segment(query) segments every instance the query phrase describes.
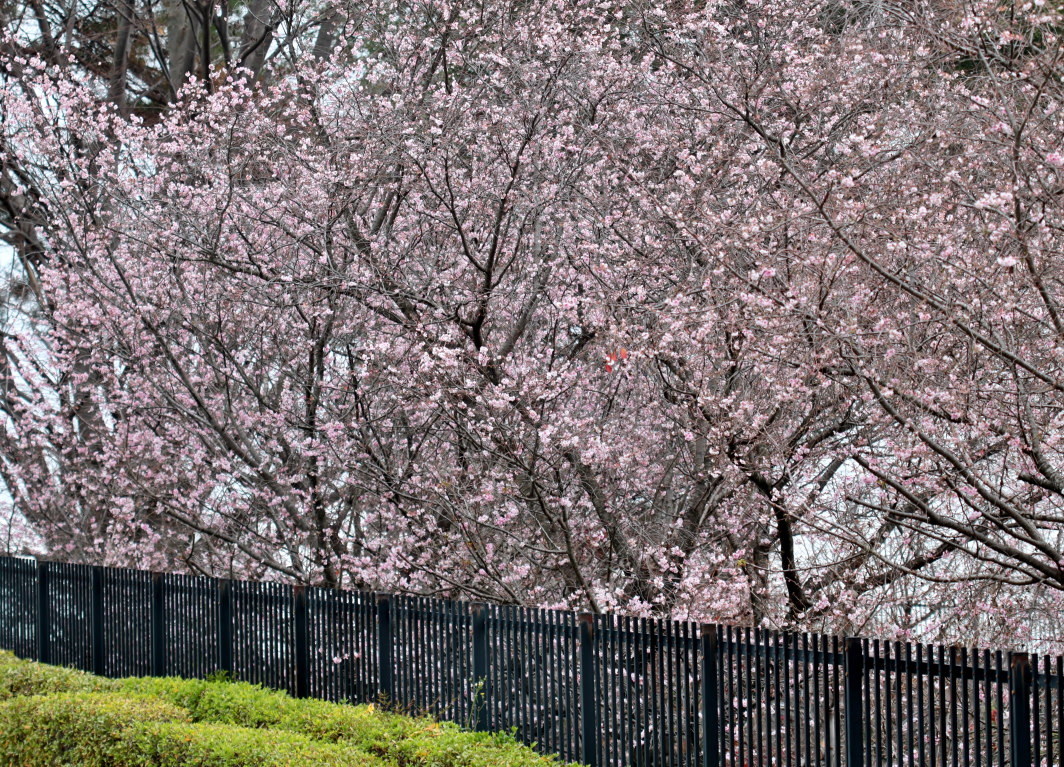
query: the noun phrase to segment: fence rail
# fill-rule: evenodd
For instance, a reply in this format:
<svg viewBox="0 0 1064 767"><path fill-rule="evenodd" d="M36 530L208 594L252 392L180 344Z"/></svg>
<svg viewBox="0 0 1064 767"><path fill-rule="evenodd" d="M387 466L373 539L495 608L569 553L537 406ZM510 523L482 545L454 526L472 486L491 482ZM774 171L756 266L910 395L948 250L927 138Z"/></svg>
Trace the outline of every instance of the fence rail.
<svg viewBox="0 0 1064 767"><path fill-rule="evenodd" d="M153 675L203 676L218 670L299 696L356 702L386 701L481 730L510 730L539 749L595 767L1035 767L1064 764L1064 658L647 619L208 578L0 557L0 646L26 658L84 669L106 676Z"/></svg>

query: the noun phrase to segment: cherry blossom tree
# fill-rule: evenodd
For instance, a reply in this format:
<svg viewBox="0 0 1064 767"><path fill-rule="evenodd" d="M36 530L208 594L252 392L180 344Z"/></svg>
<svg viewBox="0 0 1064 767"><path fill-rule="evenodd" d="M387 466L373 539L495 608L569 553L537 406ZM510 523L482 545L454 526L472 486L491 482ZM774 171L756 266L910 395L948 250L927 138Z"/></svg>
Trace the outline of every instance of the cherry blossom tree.
<svg viewBox="0 0 1064 767"><path fill-rule="evenodd" d="M18 541L87 560L539 604L803 627L945 636L979 612L981 638L1052 639L1058 627L1031 622L1032 599L1057 605L1064 586L1061 493L1060 193L1062 182L1059 13L1044 6L731 2L656 4L482 1L477 3L363 3L356 7L212 9L181 23L208 36L196 48L176 29L128 27L145 52L96 72L65 43L38 51L25 30L8 36L2 96L5 225L25 288L10 295L1 459ZM245 37L239 48L226 42L230 24Z"/></svg>

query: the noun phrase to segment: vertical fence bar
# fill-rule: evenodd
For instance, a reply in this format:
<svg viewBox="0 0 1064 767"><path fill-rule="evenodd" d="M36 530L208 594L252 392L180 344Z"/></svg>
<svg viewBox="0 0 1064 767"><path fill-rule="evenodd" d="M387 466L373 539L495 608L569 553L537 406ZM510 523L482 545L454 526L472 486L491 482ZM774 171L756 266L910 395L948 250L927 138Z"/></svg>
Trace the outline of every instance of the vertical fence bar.
<svg viewBox="0 0 1064 767"><path fill-rule="evenodd" d="M885 666L881 663L880 646L879 638L872 641L872 654L871 683L874 690L874 706L875 716L874 721L875 761L876 767L881 767L883 760L883 726L890 718L884 716L882 700L882 688L880 672ZM869 748L866 752L866 757L871 765L872 757L871 743L873 738L869 737ZM866 705L873 705L866 691ZM866 715L871 719L870 712L866 711Z"/></svg>
<svg viewBox="0 0 1064 767"><path fill-rule="evenodd" d="M487 731L489 727L488 706L488 652L487 629L487 608L485 604L478 603L471 606L473 651L473 718L476 731Z"/></svg>
<svg viewBox="0 0 1064 767"><path fill-rule="evenodd" d="M784 742L783 735L784 727L782 698L785 693L781 687L783 667L782 646L782 636L773 630L768 636L771 653L771 663L769 667L772 680L772 690L771 695L774 714L775 736L774 741L775 765L782 765L784 761ZM771 754L769 761L773 764Z"/></svg>
<svg viewBox="0 0 1064 767"><path fill-rule="evenodd" d="M1043 662L1044 666L1043 674L1042 678L1044 682L1045 695L1044 700L1046 743L1046 763L1050 765L1054 764L1053 742L1054 732L1052 724L1052 692L1051 677L1052 673L1051 664L1051 657L1046 655Z"/></svg>
<svg viewBox="0 0 1064 767"><path fill-rule="evenodd" d="M163 573L152 573L150 612L151 671L153 676L165 676L167 672L166 663L164 580Z"/></svg>
<svg viewBox="0 0 1064 767"><path fill-rule="evenodd" d="M559 750L565 754L565 758L575 758L576 753L573 718L571 714L569 674L572 664L572 658L567 656L570 623L567 613L552 612L551 640L555 650L553 665L557 676L556 694L558 699L558 704L555 710L562 712L558 734Z"/></svg>
<svg viewBox="0 0 1064 767"><path fill-rule="evenodd" d="M611 614L604 617L607 622L606 629L609 638L608 649L604 654L607 660L607 669L604 673L605 703L609 712L607 751L606 760L608 764L623 763L623 704L619 703L621 680L619 668L623 658L620 648L621 642L617 616Z"/></svg>
<svg viewBox="0 0 1064 767"><path fill-rule="evenodd" d="M37 560L37 577L36 590L37 612L37 660L41 663L50 663L51 659L50 637L51 631L51 619L49 589L49 581L50 565L48 561Z"/></svg>
<svg viewBox="0 0 1064 767"><path fill-rule="evenodd" d="M701 630L701 642L702 682L701 695L703 731L702 740L703 754L702 767L720 767L720 742L718 712L718 682L717 667L718 659L717 630L714 625L702 625Z"/></svg>
<svg viewBox="0 0 1064 767"><path fill-rule="evenodd" d="M736 728L735 723L735 712L733 702L736 695L736 680L734 670L734 655L733 626L724 626L721 635L724 641L724 651L722 655L722 692L724 699L724 719L726 723L722 735L722 756L729 767L735 767L736 763L734 749Z"/></svg>
<svg viewBox="0 0 1064 767"><path fill-rule="evenodd" d="M951 747L951 764L955 767L959 764L959 751L960 739L958 726L957 703L957 674L956 667L958 654L956 646L951 646L948 652L949 674L949 740Z"/></svg>
<svg viewBox="0 0 1064 767"><path fill-rule="evenodd" d="M896 705L894 722L895 728L892 737L896 745L897 763L898 767L904 767L905 762L904 737L904 730L905 720L903 714L904 710L903 699L903 671L907 674L907 667L902 665L901 642L896 641L892 643L891 652L894 661L895 677L892 683L894 687L894 700ZM893 767L894 763L891 759L890 763Z"/></svg>
<svg viewBox="0 0 1064 767"><path fill-rule="evenodd" d="M767 758L769 764L773 764L772 750L773 734L776 730L773 714L773 697L771 685L773 663L769 652L772 635L763 629L755 629L754 642L756 661L753 670L757 677L755 708L756 712L754 723L756 728L758 760L760 765Z"/></svg>
<svg viewBox="0 0 1064 767"><path fill-rule="evenodd" d="M1064 659L1059 655L1056 659L1056 680L1057 684L1056 689L1056 727L1060 756L1060 761L1064 763Z"/></svg>
<svg viewBox="0 0 1064 767"><path fill-rule="evenodd" d="M924 659L924 645L920 643L914 643L915 657L914 655L913 677L916 688L915 697L915 718L912 724L914 729L917 746L915 751L916 763L918 767L927 767L929 763L929 758L926 752L929 739L927 720L927 713L926 690L928 686L927 665Z"/></svg>
<svg viewBox="0 0 1064 767"><path fill-rule="evenodd" d="M804 726L804 739L805 755L804 764L812 764L816 759L813 747L811 722L817 715L811 710L810 683L812 676L817 672L811 663L809 634L803 632L801 641L802 645L802 663Z"/></svg>
<svg viewBox="0 0 1064 767"><path fill-rule="evenodd" d="M377 594L378 663L378 694L381 699L388 702L393 701L395 696L394 679L392 600L391 596L384 594Z"/></svg>
<svg viewBox="0 0 1064 767"><path fill-rule="evenodd" d="M310 697L310 664L308 611L306 587L302 585L294 585L293 589L294 649L295 681L295 697L300 698Z"/></svg>
<svg viewBox="0 0 1064 767"><path fill-rule="evenodd" d="M509 681L509 671L504 659L509 647L509 636L504 620L506 609L500 606L484 604L483 608L485 612L485 622L480 632L475 631L474 643L484 641L486 663L483 676L474 674L476 679L485 679L490 676L494 688L499 691L500 695L487 695L487 681L480 683L478 687L486 714L486 730L493 726L503 728L507 727L506 706L510 692L507 687ZM486 642L489 630L492 638L492 642Z"/></svg>
<svg viewBox="0 0 1064 767"><path fill-rule="evenodd" d="M844 652L838 636L823 635L822 642L825 663L824 674L824 699L825 711L823 715L825 726L824 738L825 750L825 767L845 767L844 756L844 733L842 728L844 703L844 677L840 676L844 667Z"/></svg>
<svg viewBox="0 0 1064 767"><path fill-rule="evenodd" d="M794 727L793 746L794 755L792 763L796 767L801 767L804 761L802 736L807 730L807 718L802 715L802 691L805 685L803 672L804 666L804 656L801 651L800 640L800 635L794 633L791 637L791 659L793 699L792 706Z"/></svg>
<svg viewBox="0 0 1064 767"><path fill-rule="evenodd" d="M750 679L750 626L735 630L735 639L737 646L735 650L735 718L736 733L735 746L735 756L739 762L748 761L749 755L744 757L743 753L747 748L749 738L745 733L744 722L751 723L753 719L750 715L750 698L751 694Z"/></svg>
<svg viewBox="0 0 1064 767"><path fill-rule="evenodd" d="M783 708L784 750L780 755L781 765L791 765L795 767L801 764L802 754L802 722L800 710L801 669L799 663L799 635L789 633L784 635L783 643L784 653L782 660L783 688L781 704Z"/></svg>
<svg viewBox="0 0 1064 767"><path fill-rule="evenodd" d="M969 671L975 678L975 672L969 662L968 649L963 646L960 650L961 676L961 713L962 719L961 724L963 736L963 767L970 767L971 741L969 726L971 715L969 689L967 678Z"/></svg>
<svg viewBox="0 0 1064 767"><path fill-rule="evenodd" d="M683 707L684 728L682 752L684 756L681 763L688 767L697 767L700 753L697 723L698 671L698 661L699 637L698 628L695 624L685 621L682 625L682 692L679 697Z"/></svg>
<svg viewBox="0 0 1064 767"><path fill-rule="evenodd" d="M783 685L781 702L784 733L784 750L780 755L780 762L784 765L794 765L794 744L792 738L795 720L792 716L791 701L791 693L794 686L794 679L792 675L791 661L794 655L793 648L793 634L783 634L782 641L783 652L780 661Z"/></svg>
<svg viewBox="0 0 1064 767"><path fill-rule="evenodd" d="M986 684L982 684L985 671L980 668L980 653L978 649L974 649L972 653L973 680L972 684L973 706L973 719L974 731L973 735L975 760L975 767L982 767L983 761L982 734L984 730L980 712L980 701L986 698L989 692Z"/></svg>
<svg viewBox="0 0 1064 767"><path fill-rule="evenodd" d="M946 767L946 765L938 763L939 743L943 740L941 732L936 738L936 726L938 719L938 711L942 708L937 706L939 697L936 693L936 678L941 680L941 675L935 672L935 645L926 646L927 654L927 663L925 667L927 674L927 704L928 715L927 719L929 732L927 737L928 747L928 757L930 767Z"/></svg>
<svg viewBox="0 0 1064 767"><path fill-rule="evenodd" d="M660 754L661 722L661 713L657 693L660 688L659 677L657 670L658 645L655 629L655 618L640 618L640 629L642 634L643 674L644 693L646 700L646 708L644 725L646 729L646 746L648 754Z"/></svg>
<svg viewBox="0 0 1064 767"><path fill-rule="evenodd" d="M981 657L981 692L977 691L976 695L983 700L983 716L981 722L977 716L977 754L976 767L994 767L994 753L993 749L994 735L994 700L995 688L1000 689L1000 685L993 682L996 677L992 676L993 670L990 650L983 650ZM998 707L996 712L1003 715L1002 709ZM978 738L983 739L980 747ZM979 705L977 701L976 708L978 713Z"/></svg>
<svg viewBox="0 0 1064 767"><path fill-rule="evenodd" d="M669 621L669 644L671 651L671 667L668 673L671 683L670 707L673 711L672 719L671 744L670 750L674 759L674 764L681 767L685 751L683 703L684 679L682 668L683 648L683 624Z"/></svg>
<svg viewBox="0 0 1064 767"><path fill-rule="evenodd" d="M1010 717L1009 727L1010 739L1010 767L1032 767L1031 742L1031 668L1028 655L1024 653L1009 653L1009 695Z"/></svg>
<svg viewBox="0 0 1064 767"><path fill-rule="evenodd" d="M845 641L845 679L844 702L846 767L863 767L863 742L862 682L864 661L861 640L849 636Z"/></svg>
<svg viewBox="0 0 1064 767"><path fill-rule="evenodd" d="M1034 694L1030 696L1031 708L1030 717L1033 728L1033 737L1032 742L1033 750L1032 759L1034 764L1041 765L1041 753L1040 710L1037 679L1039 662L1037 654L1030 657L1030 664L1034 678L1032 681L1032 691Z"/></svg>
<svg viewBox="0 0 1064 767"><path fill-rule="evenodd" d="M394 704L407 705L411 702L408 693L408 669L403 657L404 651L410 646L406 636L408 625L408 602L400 595L396 595L391 598L389 611L390 615L392 672L393 676L391 700ZM395 651L402 648L398 653Z"/></svg>
<svg viewBox="0 0 1064 767"><path fill-rule="evenodd" d="M580 655L581 683L580 687L582 763L591 767L598 767L597 748L599 731L598 722L598 705L595 695L595 662L594 645L595 635L594 618L592 614L583 613L579 615L580 631Z"/></svg>
<svg viewBox="0 0 1064 767"><path fill-rule="evenodd" d="M816 714L813 720L813 736L816 742L816 762L821 765L820 756L824 756L823 764L827 764L829 729L824 717L824 699L828 697L824 655L824 638L817 634L813 634L813 699L816 703ZM824 697L820 697L820 681L822 677L825 681L825 690ZM825 725L822 739L821 737L821 723Z"/></svg>
<svg viewBox="0 0 1064 767"><path fill-rule="evenodd" d="M219 670L232 676L234 670L233 661L233 620L232 597L232 586L229 579L218 579L216 583L218 592L218 656Z"/></svg>
<svg viewBox="0 0 1064 767"><path fill-rule="evenodd" d="M105 665L106 661L104 627L104 617L103 568L99 566L93 566L90 571L91 575L91 618L90 622L91 638L91 667L94 674L102 676L106 673Z"/></svg>

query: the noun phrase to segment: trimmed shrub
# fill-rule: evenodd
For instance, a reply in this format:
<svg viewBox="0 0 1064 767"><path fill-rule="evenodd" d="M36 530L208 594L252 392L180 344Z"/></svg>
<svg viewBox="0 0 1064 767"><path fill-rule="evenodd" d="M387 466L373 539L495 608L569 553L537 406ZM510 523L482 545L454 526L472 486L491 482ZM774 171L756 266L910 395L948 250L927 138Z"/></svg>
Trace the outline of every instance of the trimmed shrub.
<svg viewBox="0 0 1064 767"><path fill-rule="evenodd" d="M176 677L130 677L116 680L117 687L121 691L130 693L156 696L171 702L188 710L194 719L201 719L194 714L198 700L206 688L214 683L199 679L184 679Z"/></svg>
<svg viewBox="0 0 1064 767"><path fill-rule="evenodd" d="M125 693L63 693L40 696L19 697L0 704L0 765L17 767L244 767L385 767L381 760L347 744L321 743L299 733L204 723L192 724L187 711L157 697Z"/></svg>
<svg viewBox="0 0 1064 767"><path fill-rule="evenodd" d="M452 724L390 712L371 705L344 705L309 699L301 700L251 684L170 678L133 678L111 681L82 672L42 665L0 652L0 702L0 734L0 765L112 767L182 766L217 767L280 767L306 765L429 767L561 767L556 758L539 755L508 735L467 732ZM34 736L23 736L29 727Z"/></svg>
<svg viewBox="0 0 1064 767"><path fill-rule="evenodd" d="M9 652L0 651L0 700L6 700L13 697L63 692L87 692L113 689L117 686L113 681L81 671L38 663L21 659Z"/></svg>
<svg viewBox="0 0 1064 767"><path fill-rule="evenodd" d="M172 678L129 678L120 680L121 689L131 692L157 696L188 709L194 721L203 721L233 724L248 727L270 727L303 733L318 739L332 741L356 741L361 745L416 736L423 729L438 725L429 718L420 719L381 710L371 705L346 705L311 699L294 699L286 693L244 683L220 683Z"/></svg>
<svg viewBox="0 0 1064 767"><path fill-rule="evenodd" d="M296 733L272 730L246 728L220 724L168 722L140 723L124 733L122 741L114 750L114 767L386 767L380 759L343 744L321 743Z"/></svg>
<svg viewBox="0 0 1064 767"><path fill-rule="evenodd" d="M188 712L159 698L111 693L55 693L50 695L17 697L0 703L0 764L22 767L58 767L66 765L84 767L109 767L114 764L115 750L129 729L139 724L155 721L188 721Z"/></svg>
<svg viewBox="0 0 1064 767"><path fill-rule="evenodd" d="M122 689L141 694L155 695L188 709L194 721L225 723L249 727L266 727L304 734L317 740L347 743L406 767L544 767L561 764L556 758L540 755L508 735L468 732L451 723L441 723L427 717L412 717L382 710L372 705L344 705L309 699L294 699L287 694L244 683L219 683L171 678L131 678L120 681Z"/></svg>
<svg viewBox="0 0 1064 767"><path fill-rule="evenodd" d="M562 763L555 757L540 755L508 734L496 733L476 733L461 730L455 726L445 723L423 730L420 734L390 743L386 753L396 764L414 767L562 767Z"/></svg>

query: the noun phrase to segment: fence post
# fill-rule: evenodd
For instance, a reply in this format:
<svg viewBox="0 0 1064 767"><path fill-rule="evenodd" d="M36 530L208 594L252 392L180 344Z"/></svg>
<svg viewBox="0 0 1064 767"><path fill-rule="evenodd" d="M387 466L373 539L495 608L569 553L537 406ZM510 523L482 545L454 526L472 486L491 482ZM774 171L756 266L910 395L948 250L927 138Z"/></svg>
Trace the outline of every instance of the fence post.
<svg viewBox="0 0 1064 767"><path fill-rule="evenodd" d="M473 653L473 680L474 684L473 713L474 727L476 731L484 732L489 728L488 705L488 653L487 630L487 605L480 603L471 604Z"/></svg>
<svg viewBox="0 0 1064 767"><path fill-rule="evenodd" d="M233 664L233 656L232 625L233 621L232 602L232 586L229 579L218 579L217 583L219 602L218 647L219 669L232 676L234 671Z"/></svg>
<svg viewBox="0 0 1064 767"><path fill-rule="evenodd" d="M862 705L863 675L864 659L860 638L848 637L845 641L845 678L844 701L845 731L846 742L845 751L847 767L863 767L863 743L864 727Z"/></svg>
<svg viewBox="0 0 1064 767"><path fill-rule="evenodd" d="M47 664L51 662L50 643L50 633L51 623L49 595L49 575L50 567L49 562L37 559L37 661Z"/></svg>
<svg viewBox="0 0 1064 767"><path fill-rule="evenodd" d="M379 695L383 700L390 701L394 700L394 668L393 645L392 608L393 601L391 596L387 594L377 594L378 636L378 673Z"/></svg>
<svg viewBox="0 0 1064 767"><path fill-rule="evenodd" d="M1009 653L1010 754L1010 767L1032 767L1031 743L1031 707L1032 671L1027 653Z"/></svg>
<svg viewBox="0 0 1064 767"><path fill-rule="evenodd" d="M598 702L595 695L595 667L594 644L596 634L593 614L583 613L579 615L581 655L580 659L581 679L581 689L580 693L582 720L581 730L582 738L582 763L591 767L598 767L597 749L599 732L598 711Z"/></svg>
<svg viewBox="0 0 1064 767"><path fill-rule="evenodd" d="M92 672L102 677L105 673L104 603L103 582L103 569L99 566L92 566L91 571L91 622Z"/></svg>
<svg viewBox="0 0 1064 767"><path fill-rule="evenodd" d="M702 697L702 715L703 727L702 742L703 752L702 767L720 767L720 747L718 709L718 685L717 664L718 660L717 629L716 625L703 625L701 629Z"/></svg>
<svg viewBox="0 0 1064 767"><path fill-rule="evenodd" d="M152 583L150 617L151 665L151 675L158 677L165 676L167 672L165 652L164 587L164 578L162 573L152 573Z"/></svg>
<svg viewBox="0 0 1064 767"><path fill-rule="evenodd" d="M300 698L310 697L310 679L308 609L307 602L306 587L302 585L294 585L293 590L295 677L295 697Z"/></svg>

